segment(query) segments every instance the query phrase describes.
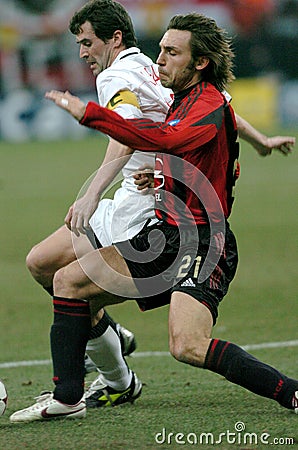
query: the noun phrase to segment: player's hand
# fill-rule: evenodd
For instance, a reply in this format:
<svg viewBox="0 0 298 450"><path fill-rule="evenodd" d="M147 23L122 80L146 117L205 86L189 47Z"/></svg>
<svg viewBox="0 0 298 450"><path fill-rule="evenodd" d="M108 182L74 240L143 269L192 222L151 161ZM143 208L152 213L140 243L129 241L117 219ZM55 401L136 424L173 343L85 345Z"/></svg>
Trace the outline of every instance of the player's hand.
<svg viewBox="0 0 298 450"><path fill-rule="evenodd" d="M86 234L87 230L91 229L89 222L90 219L96 209L98 205L98 199L92 197L85 194L82 198L78 199L69 209L64 221L67 227L77 236L81 234Z"/></svg>
<svg viewBox="0 0 298 450"><path fill-rule="evenodd" d="M137 186L138 191L139 190L144 192L142 193L151 193L153 192L154 184L154 169L152 168L144 167L139 169L133 176L135 181L134 182Z"/></svg>
<svg viewBox="0 0 298 450"><path fill-rule="evenodd" d="M255 145L255 147L260 156L266 156L271 154L272 150L276 150L286 156L291 153L296 142L296 141L295 137L283 136L276 136L272 137L268 137L265 142L264 145L260 144Z"/></svg>
<svg viewBox="0 0 298 450"><path fill-rule="evenodd" d="M50 100L54 102L58 106L63 109L69 112L76 120L80 121L84 115L86 110L86 106L78 97L74 96L67 91L63 92L54 90L45 93L45 98Z"/></svg>

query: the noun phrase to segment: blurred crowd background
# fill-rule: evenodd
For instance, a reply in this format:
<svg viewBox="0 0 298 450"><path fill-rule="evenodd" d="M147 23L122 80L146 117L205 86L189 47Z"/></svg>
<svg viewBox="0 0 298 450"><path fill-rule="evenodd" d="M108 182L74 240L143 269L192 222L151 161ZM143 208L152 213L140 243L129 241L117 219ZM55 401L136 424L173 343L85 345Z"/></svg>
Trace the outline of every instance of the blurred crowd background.
<svg viewBox="0 0 298 450"><path fill-rule="evenodd" d="M155 60L158 53L158 42L169 20L174 14L195 11L201 12L213 18L232 36L236 55L235 64L235 73L237 80L230 89L238 112L244 115L258 127L269 127L276 124L288 127L298 126L298 0L127 0L120 0L132 17L136 30L140 48ZM94 78L87 65L80 61L75 38L68 30L69 18L86 2L81 0L0 0L0 104L1 108L0 131L0 139L19 141L31 139L51 139L65 137L78 138L88 132L76 124L63 111L59 111L43 99L44 92L49 89L66 89L87 99L94 99Z"/></svg>

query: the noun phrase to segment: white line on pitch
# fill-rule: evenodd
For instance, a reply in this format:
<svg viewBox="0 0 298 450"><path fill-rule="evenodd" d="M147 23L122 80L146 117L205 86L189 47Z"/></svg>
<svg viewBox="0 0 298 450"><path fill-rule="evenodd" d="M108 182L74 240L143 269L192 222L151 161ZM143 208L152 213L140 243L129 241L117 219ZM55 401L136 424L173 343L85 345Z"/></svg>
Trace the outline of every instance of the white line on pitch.
<svg viewBox="0 0 298 450"><path fill-rule="evenodd" d="M298 340L291 340L289 341L275 342L271 342L255 344L251 344L240 346L245 350L250 350L267 349L274 348L291 347L298 346ZM47 365L51 364L50 358L45 360L39 360L8 362L0 363L0 369L21 367L24 366L28 366ZM131 356L135 358L140 357L150 357L155 356L160 357L169 356L171 353L164 351L149 351L147 352L136 352Z"/></svg>

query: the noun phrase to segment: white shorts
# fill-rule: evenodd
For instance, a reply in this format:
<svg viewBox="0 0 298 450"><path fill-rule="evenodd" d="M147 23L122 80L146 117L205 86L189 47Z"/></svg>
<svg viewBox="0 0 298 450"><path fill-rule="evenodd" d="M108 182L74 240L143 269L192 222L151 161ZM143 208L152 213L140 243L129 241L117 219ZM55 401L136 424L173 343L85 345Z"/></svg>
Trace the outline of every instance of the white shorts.
<svg viewBox="0 0 298 450"><path fill-rule="evenodd" d="M90 220L90 225L101 245L105 247L117 242L121 242L130 239L140 232L148 220L152 219L156 221L154 210L154 197L150 194L143 194L139 192L135 192L122 187L117 190L113 200L109 199L104 199L100 201L98 207L94 213Z"/></svg>

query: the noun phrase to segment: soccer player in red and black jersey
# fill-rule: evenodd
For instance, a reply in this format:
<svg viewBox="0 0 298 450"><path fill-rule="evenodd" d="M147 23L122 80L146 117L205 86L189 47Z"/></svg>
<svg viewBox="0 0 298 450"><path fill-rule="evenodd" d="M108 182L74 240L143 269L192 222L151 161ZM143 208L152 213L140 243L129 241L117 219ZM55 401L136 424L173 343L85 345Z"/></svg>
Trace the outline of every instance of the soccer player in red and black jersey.
<svg viewBox="0 0 298 450"><path fill-rule="evenodd" d="M157 223L148 226L133 239L120 245L121 256L115 246L96 251L84 260L73 264L56 276L54 283L54 295L71 309L75 303L77 316L79 299L87 299L92 307L97 300L101 306L136 298L144 309L170 302L169 319L170 351L177 360L221 374L228 380L262 396L275 400L281 405L298 413L298 381L290 378L252 356L235 344L210 337L217 316L219 303L223 298L235 274L237 263L237 249L235 239L228 223L232 202L232 190L234 182L234 169L237 153L235 117L232 109L221 93L232 80L232 52L229 39L213 20L195 13L173 17L160 43L161 50L157 61L162 85L173 89L175 99L165 123L137 120L124 120L116 114L91 102L86 106L78 99L68 93L50 92L46 96L68 111L84 125L98 129L131 148L157 152L155 190ZM54 348L59 346L59 333L68 328L68 315L54 322L52 340ZM63 402L63 380L55 389L54 396ZM81 334L86 326L86 336L90 330L82 319ZM82 303L82 317L86 312L86 306ZM97 264L100 256L105 264ZM74 351L85 351L78 346ZM58 372L59 361L55 361Z"/></svg>

